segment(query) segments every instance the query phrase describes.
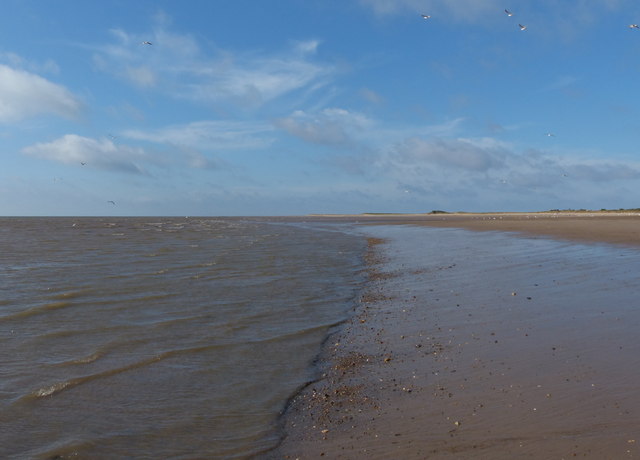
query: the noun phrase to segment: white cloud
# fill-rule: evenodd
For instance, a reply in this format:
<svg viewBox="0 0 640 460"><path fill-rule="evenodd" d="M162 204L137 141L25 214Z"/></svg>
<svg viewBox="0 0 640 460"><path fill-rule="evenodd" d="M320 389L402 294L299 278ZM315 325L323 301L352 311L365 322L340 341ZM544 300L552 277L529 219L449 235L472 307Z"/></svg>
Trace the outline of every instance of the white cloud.
<svg viewBox="0 0 640 460"><path fill-rule="evenodd" d="M270 125L262 123L205 120L179 125L174 125L152 131L132 130L123 131L122 135L130 139L145 141L161 144L166 144L183 148L201 150L209 152L221 152L233 150L243 150L264 148L270 145L273 141L271 134L274 130Z"/></svg>
<svg viewBox="0 0 640 460"><path fill-rule="evenodd" d="M320 40L308 40L306 41L300 41L295 43L295 49L301 54L315 54L319 45L320 45Z"/></svg>
<svg viewBox="0 0 640 460"><path fill-rule="evenodd" d="M503 167L507 153L503 146L493 140L487 139L472 140L468 139L444 139L438 138L426 141L418 137L406 140L402 145L398 146L396 160L402 163L429 165L443 167L447 169L466 170L470 171L483 172L493 169Z"/></svg>
<svg viewBox="0 0 640 460"><path fill-rule="evenodd" d="M415 131L423 136L428 136L449 137L454 135L459 131L462 124L466 119L462 117L458 117L438 124L433 125L429 125L422 127L418 130Z"/></svg>
<svg viewBox="0 0 640 460"><path fill-rule="evenodd" d="M128 67L124 69L124 75L132 82L136 85L142 87L150 87L155 86L157 79L155 72L148 67L144 66L135 66L133 67Z"/></svg>
<svg viewBox="0 0 640 460"><path fill-rule="evenodd" d="M384 98L378 93L368 88L362 88L359 92L360 96L365 100L373 104L380 104L384 102Z"/></svg>
<svg viewBox="0 0 640 460"><path fill-rule="evenodd" d="M234 59L234 63L228 67L213 65L199 69L199 81L183 86L180 96L196 101L205 101L216 102L228 100L238 103L244 106L256 107L293 91L310 86L316 83L329 73L329 69L302 59L282 57L255 58Z"/></svg>
<svg viewBox="0 0 640 460"><path fill-rule="evenodd" d="M387 151L392 150L394 145L403 144L407 139L418 138L430 138L434 137L445 138L453 136L459 132L465 118L456 118L437 124L413 125L406 125L398 126L368 117L360 112L335 107L316 111L307 111L297 110L287 117L279 118L274 121L275 126L289 134L312 144L336 146L344 153L344 147L348 147L353 153L363 154L365 152Z"/></svg>
<svg viewBox="0 0 640 460"><path fill-rule="evenodd" d="M577 180L581 180L591 182L612 182L628 180L635 180L640 178L640 166L628 163L612 162L605 160L599 161L590 161L579 163L568 163L563 168L566 172L567 176Z"/></svg>
<svg viewBox="0 0 640 460"><path fill-rule="evenodd" d="M272 141L266 136L260 137L262 133L274 130L270 125L250 126L249 124L203 121L151 131L130 130L118 134L116 141L106 138L95 139L72 134L68 134L51 142L39 143L24 148L22 152L27 155L60 163L111 171L138 174L149 174L150 167L165 169L186 166L190 168L203 169L220 168L227 163L223 160L218 159L220 153L242 149L258 149L266 146ZM123 143L120 139L126 139L151 142L159 145L148 149Z"/></svg>
<svg viewBox="0 0 640 460"><path fill-rule="evenodd" d="M94 62L98 70L113 74L137 86L153 87L173 97L208 104L230 103L254 108L291 92L302 89L311 90L324 86L325 80L335 71L334 66L313 62L320 41L314 40L293 42L290 49L281 52L235 53L210 46L206 49L215 49L214 53L205 52L198 41L191 36L172 33L159 26L151 35L132 34L120 29L110 31L116 42L98 48L94 56ZM154 45L141 45L146 40Z"/></svg>
<svg viewBox="0 0 640 460"><path fill-rule="evenodd" d="M500 194L520 195L531 190L561 195L568 190L579 190L604 182L619 185L627 181L636 181L640 179L640 163L588 159L574 156L550 155L540 151L530 150L519 153L510 145L491 138L424 139L411 138L380 154L374 163L374 168L404 189L432 193L446 194L462 188L481 194L493 191Z"/></svg>
<svg viewBox="0 0 640 460"><path fill-rule="evenodd" d="M53 114L69 118L77 117L83 108L80 100L64 87L37 75L23 70L18 70L0 63L0 122L13 122L43 114Z"/></svg>
<svg viewBox="0 0 640 460"><path fill-rule="evenodd" d="M23 153L32 156L66 164L77 164L86 163L87 167L139 174L144 172L139 165L143 162L150 160L144 149L117 144L107 139L93 139L72 134L68 134L49 143L40 143L24 148Z"/></svg>
<svg viewBox="0 0 640 460"><path fill-rule="evenodd" d="M0 60L6 62L10 67L27 70L36 73L42 73L59 74L60 69L57 63L51 59L47 59L43 62L38 62L26 59L12 52L0 53Z"/></svg>
<svg viewBox="0 0 640 460"><path fill-rule="evenodd" d="M320 144L347 144L352 142L353 136L370 128L373 122L362 114L339 108L327 108L316 114L311 114L298 110L288 117L279 119L275 121L276 126L284 130L290 134L311 143Z"/></svg>

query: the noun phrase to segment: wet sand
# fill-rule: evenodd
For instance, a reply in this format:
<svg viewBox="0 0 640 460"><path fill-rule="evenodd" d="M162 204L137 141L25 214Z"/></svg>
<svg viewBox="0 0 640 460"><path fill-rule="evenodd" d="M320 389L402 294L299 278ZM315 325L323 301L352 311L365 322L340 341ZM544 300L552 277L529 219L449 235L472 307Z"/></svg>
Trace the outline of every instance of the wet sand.
<svg viewBox="0 0 640 460"><path fill-rule="evenodd" d="M637 337L640 326L637 292L640 257L635 227L640 225L640 217L627 215L539 217L497 214L488 215L384 217L370 218L384 224L412 223L463 229L384 225L370 227L369 282L352 318L330 337L318 365L318 379L295 397L283 419L284 442L266 458L371 458L442 459L582 458L605 459L638 458L640 438L640 342ZM472 232L464 229L501 231L497 232ZM502 232L519 232L519 238Z"/></svg>
<svg viewBox="0 0 640 460"><path fill-rule="evenodd" d="M445 227L459 227L479 231L497 231L518 232L530 235L540 235L586 242L604 242L640 246L640 214L636 213L504 213L500 214L454 214L436 219L425 220L423 224L432 226Z"/></svg>
<svg viewBox="0 0 640 460"><path fill-rule="evenodd" d="M640 212L588 212L542 212L520 213L457 213L435 214L371 214L349 215L317 215L310 218L321 220L354 221L362 223L391 224L412 224L439 227L452 227L465 228L476 231L496 231L513 232L586 242L604 242L640 246Z"/></svg>

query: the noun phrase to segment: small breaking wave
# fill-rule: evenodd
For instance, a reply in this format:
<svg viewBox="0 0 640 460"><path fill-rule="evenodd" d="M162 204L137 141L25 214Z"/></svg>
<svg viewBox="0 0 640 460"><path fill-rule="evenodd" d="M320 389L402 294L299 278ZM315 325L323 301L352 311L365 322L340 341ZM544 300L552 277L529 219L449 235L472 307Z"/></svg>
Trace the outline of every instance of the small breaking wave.
<svg viewBox="0 0 640 460"><path fill-rule="evenodd" d="M63 390L73 383L73 381L69 381L67 382L60 382L47 387L42 388L32 393L33 397L40 398L50 396Z"/></svg>
<svg viewBox="0 0 640 460"><path fill-rule="evenodd" d="M50 397L83 384L91 382L99 379L106 378L145 367L159 362L166 359L184 354L207 350L220 347L220 345L204 345L206 346L194 347L165 351L154 356L119 367L108 369L104 371L75 378L60 382L40 388L21 397L18 401L23 402L30 400L35 400L46 397ZM89 360L97 360L100 356L99 352L76 361L75 364L80 364L82 359Z"/></svg>
<svg viewBox="0 0 640 460"><path fill-rule="evenodd" d="M47 397L51 397L62 392L92 381L113 376L149 365L161 361L161 357L154 356L154 357L124 366L107 370L93 374L75 378L60 382L40 388L21 397L18 401L23 403L30 400L36 400Z"/></svg>
<svg viewBox="0 0 640 460"><path fill-rule="evenodd" d="M130 364L83 376L59 382L39 388L25 395L18 399L19 403L37 400L44 398L52 397L83 384L97 380L114 376L127 372L136 370L178 356L204 352L219 348L227 347L232 344L221 344L217 343L198 346L188 347L165 351L148 358L134 362ZM278 334L267 337L250 340L248 343L256 343L278 341L298 335L308 334L317 331L325 330L335 324L324 324L314 326L286 334ZM87 364L97 360L103 355L99 351L90 355L60 364L63 365Z"/></svg>

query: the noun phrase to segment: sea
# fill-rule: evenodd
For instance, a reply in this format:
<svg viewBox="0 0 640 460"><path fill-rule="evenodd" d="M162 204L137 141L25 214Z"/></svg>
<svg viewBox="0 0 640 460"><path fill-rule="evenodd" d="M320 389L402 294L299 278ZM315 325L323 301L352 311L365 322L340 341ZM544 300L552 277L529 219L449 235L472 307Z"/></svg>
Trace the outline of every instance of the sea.
<svg viewBox="0 0 640 460"><path fill-rule="evenodd" d="M0 459L89 459L132 458L139 459L252 458L275 447L281 438L279 419L290 398L315 376L314 362L330 332L350 315L366 278L364 257L367 244L364 232L353 223L308 222L282 219L226 218L0 217Z"/></svg>

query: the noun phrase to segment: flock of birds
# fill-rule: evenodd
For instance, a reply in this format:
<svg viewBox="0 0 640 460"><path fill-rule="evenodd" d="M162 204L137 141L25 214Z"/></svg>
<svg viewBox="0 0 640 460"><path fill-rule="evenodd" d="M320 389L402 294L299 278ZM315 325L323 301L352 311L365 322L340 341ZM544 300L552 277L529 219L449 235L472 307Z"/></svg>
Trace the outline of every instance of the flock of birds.
<svg viewBox="0 0 640 460"><path fill-rule="evenodd" d="M504 13L509 17L511 17L515 14L509 10L504 8ZM628 27L632 29L640 29L640 26L637 24L630 24ZM518 24L519 27L521 31L525 31L527 28L527 26L522 24ZM432 15L422 14L421 17L426 20L430 19ZM146 42L142 42L146 44L150 44L152 43Z"/></svg>

